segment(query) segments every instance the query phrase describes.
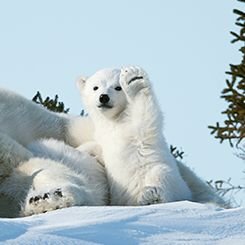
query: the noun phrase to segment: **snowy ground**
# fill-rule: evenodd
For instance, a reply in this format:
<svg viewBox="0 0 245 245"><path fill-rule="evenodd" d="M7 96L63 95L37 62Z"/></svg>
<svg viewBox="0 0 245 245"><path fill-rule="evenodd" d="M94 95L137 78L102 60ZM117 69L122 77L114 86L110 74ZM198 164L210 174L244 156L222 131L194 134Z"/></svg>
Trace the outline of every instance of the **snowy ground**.
<svg viewBox="0 0 245 245"><path fill-rule="evenodd" d="M218 244L245 245L245 208L240 208L225 210L212 206L193 203L184 201L180 202L142 207L74 207L55 211L44 214L24 218L12 219L0 219L0 244L66 244L111 244L116 245L147 244L151 245L156 244L191 244L195 245L202 244Z"/></svg>

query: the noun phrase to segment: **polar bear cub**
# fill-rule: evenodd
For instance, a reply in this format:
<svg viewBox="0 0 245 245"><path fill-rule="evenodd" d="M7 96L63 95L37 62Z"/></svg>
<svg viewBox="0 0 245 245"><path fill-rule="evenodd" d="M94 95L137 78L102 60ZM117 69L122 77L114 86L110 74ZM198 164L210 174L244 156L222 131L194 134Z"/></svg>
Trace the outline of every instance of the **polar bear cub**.
<svg viewBox="0 0 245 245"><path fill-rule="evenodd" d="M95 130L94 134L95 140L101 147L109 184L110 188L111 200L111 205L145 205L149 204L170 202L180 200L191 200L192 196L190 190L180 174L175 160L172 156L169 151L162 133L162 116L150 83L147 75L143 69L133 66L121 69L103 70L98 72L87 80L81 79L79 83L83 101L86 106L94 125Z"/></svg>
<svg viewBox="0 0 245 245"><path fill-rule="evenodd" d="M162 115L147 74L143 69L135 66L131 66L120 69L106 69L98 71L92 76L87 79L81 78L78 83L82 98L91 119L94 125L94 139L101 148L102 154L99 158L104 160L110 191L111 205L143 205L176 201L181 200L189 200L199 202L210 202L224 207L228 207L225 201L221 198L202 180L190 169L182 163L175 160L168 148L163 135L163 120Z"/></svg>

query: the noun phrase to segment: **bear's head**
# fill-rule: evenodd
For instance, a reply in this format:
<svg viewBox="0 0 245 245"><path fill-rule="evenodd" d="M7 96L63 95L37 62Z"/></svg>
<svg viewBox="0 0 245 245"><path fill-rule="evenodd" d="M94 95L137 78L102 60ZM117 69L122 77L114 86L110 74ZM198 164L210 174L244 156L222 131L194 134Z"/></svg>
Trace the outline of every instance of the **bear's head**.
<svg viewBox="0 0 245 245"><path fill-rule="evenodd" d="M127 105L127 99L125 94L120 85L119 81L120 73L120 69L104 69L98 71L90 77L86 78L82 77L78 80L77 84L81 94L83 102L90 116L93 117L93 115L101 115L106 117L110 119L114 118L118 116L123 112Z"/></svg>

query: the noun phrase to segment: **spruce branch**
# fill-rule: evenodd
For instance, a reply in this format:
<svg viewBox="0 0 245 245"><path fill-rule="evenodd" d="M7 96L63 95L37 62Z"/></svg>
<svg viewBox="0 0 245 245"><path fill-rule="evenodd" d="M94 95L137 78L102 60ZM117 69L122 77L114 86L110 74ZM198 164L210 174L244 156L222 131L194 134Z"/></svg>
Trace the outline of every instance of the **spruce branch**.
<svg viewBox="0 0 245 245"><path fill-rule="evenodd" d="M46 97L43 101L43 99L40 92L38 91L34 97L33 96L32 101L43 106L44 107L54 112L60 112L67 113L69 112L69 108L67 109L65 109L64 103L58 101L58 95L55 95L54 99L50 99L50 97Z"/></svg>

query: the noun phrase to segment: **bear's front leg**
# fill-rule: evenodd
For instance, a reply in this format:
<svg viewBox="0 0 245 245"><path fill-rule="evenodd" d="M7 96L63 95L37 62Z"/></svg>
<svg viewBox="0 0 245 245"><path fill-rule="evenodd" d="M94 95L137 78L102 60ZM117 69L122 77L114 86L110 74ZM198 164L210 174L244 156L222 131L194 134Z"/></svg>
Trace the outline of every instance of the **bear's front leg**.
<svg viewBox="0 0 245 245"><path fill-rule="evenodd" d="M153 91L150 81L146 72L142 68L135 66L129 66L131 67L122 68L120 75L120 83L129 103L128 108L128 114L131 120L136 128L140 129L141 135L152 135L152 133L160 134L159 133L162 129L162 114Z"/></svg>

